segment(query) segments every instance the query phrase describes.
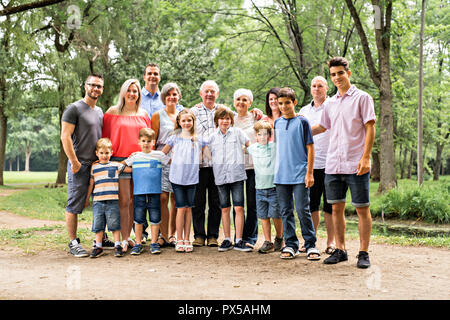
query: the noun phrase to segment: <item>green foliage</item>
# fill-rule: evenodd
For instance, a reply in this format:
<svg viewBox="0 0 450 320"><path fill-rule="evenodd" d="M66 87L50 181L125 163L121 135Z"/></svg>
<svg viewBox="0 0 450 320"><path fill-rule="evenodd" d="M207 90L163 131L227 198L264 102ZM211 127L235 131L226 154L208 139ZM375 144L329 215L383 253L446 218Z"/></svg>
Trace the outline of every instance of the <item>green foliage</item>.
<svg viewBox="0 0 450 320"><path fill-rule="evenodd" d="M381 197L381 209L386 218L413 219L433 223L450 223L450 208L449 203L444 199L449 199L450 181L447 179L436 186L416 186L405 189L396 188L391 190ZM376 214L380 214L378 211Z"/></svg>

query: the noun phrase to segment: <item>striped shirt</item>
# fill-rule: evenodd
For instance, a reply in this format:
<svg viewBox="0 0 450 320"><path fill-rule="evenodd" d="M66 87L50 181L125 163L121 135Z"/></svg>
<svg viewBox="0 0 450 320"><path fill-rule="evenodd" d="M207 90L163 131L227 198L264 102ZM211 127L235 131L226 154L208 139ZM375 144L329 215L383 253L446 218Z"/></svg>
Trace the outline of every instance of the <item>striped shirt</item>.
<svg viewBox="0 0 450 320"><path fill-rule="evenodd" d="M111 161L105 164L99 163L93 163L91 170L91 176L94 181L93 200L94 201L118 200L118 191L119 187L118 185L119 173L126 167L122 164L117 162L111 162Z"/></svg>

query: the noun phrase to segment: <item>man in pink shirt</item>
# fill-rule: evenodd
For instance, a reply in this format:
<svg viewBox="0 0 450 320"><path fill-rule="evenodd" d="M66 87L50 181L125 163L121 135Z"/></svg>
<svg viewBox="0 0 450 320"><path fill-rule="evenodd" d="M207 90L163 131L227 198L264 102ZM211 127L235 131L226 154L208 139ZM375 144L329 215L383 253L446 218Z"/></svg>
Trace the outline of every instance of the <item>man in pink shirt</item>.
<svg viewBox="0 0 450 320"><path fill-rule="evenodd" d="M345 244L345 204L347 190L350 186L352 204L356 209L359 221L360 247L357 266L361 268L371 267L368 253L372 224L372 220L370 211L369 186L370 158L375 135L375 117L373 100L369 94L351 85L349 77L351 73L347 59L340 57L335 57L328 62L330 78L337 88L339 92L330 99L322 114L320 124L312 127L313 135L329 130L330 138L325 169L325 184L328 201L332 206L333 223L335 228L336 249L330 257L324 260L324 264L334 264L348 260Z"/></svg>

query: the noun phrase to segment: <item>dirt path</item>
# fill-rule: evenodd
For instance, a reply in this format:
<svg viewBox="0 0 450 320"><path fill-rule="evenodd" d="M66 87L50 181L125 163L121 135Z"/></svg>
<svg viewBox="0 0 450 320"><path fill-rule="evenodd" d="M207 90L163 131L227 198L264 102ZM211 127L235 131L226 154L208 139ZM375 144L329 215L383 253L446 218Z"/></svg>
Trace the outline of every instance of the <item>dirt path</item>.
<svg viewBox="0 0 450 320"><path fill-rule="evenodd" d="M24 255L19 249L8 247L0 248L0 299L196 299L247 299L251 300L270 299L437 299L450 299L450 270L450 251L446 249L395 246L372 244L370 249L372 268L365 270L356 269L356 257L359 241L348 241L349 261L333 266L325 265L321 262L308 262L304 255L289 261L279 259L278 253L263 255L256 252L246 253L234 251L219 253L216 248L199 247L191 254L181 254L165 248L160 256L153 256L147 250L140 256L113 257L112 251L97 259L71 257L65 252L46 251L33 255ZM27 218L17 217L20 223L24 223ZM319 239L319 248L324 248L324 242ZM28 223L38 224L33 218ZM2 213L2 229L5 221Z"/></svg>
<svg viewBox="0 0 450 320"><path fill-rule="evenodd" d="M192 254L177 253L171 248L164 248L160 256L151 255L148 251L148 245L142 256L132 256L128 254L121 258L114 258L112 251L106 251L106 255L97 259L75 258L62 251L45 251L32 255L25 255L20 249L0 246L0 299L94 299L163 299L167 300L190 299L198 300L243 299L253 300L339 299L420 299L443 300L450 299L450 250L446 249L371 244L370 251L372 267L366 270L356 269L356 257L359 241L353 240L347 242L349 261L332 266L322 264L323 259L328 255L323 253L321 262L310 262L302 255L293 260L281 260L278 253L263 255L256 252L246 253L234 251L219 253L216 248L195 248ZM65 223L62 221L48 221L28 218L0 211L0 229L28 228ZM324 240L319 239L318 246L322 251L325 247ZM83 244L87 250L90 244ZM256 247L261 245L261 238Z"/></svg>

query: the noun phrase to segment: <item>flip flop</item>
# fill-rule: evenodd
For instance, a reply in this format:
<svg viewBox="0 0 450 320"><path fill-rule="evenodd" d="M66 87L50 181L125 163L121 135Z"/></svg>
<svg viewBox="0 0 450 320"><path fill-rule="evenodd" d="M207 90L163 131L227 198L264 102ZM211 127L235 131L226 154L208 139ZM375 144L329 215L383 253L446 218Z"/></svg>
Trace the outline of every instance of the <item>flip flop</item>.
<svg viewBox="0 0 450 320"><path fill-rule="evenodd" d="M296 255L293 248L289 247L284 247L281 251L280 258L283 259L294 259ZM282 254L287 254L285 253L290 254L286 256Z"/></svg>
<svg viewBox="0 0 450 320"><path fill-rule="evenodd" d="M331 255L335 250L335 246L331 245L332 246L328 246L325 251L326 254Z"/></svg>
<svg viewBox="0 0 450 320"><path fill-rule="evenodd" d="M184 242L183 240L178 240L175 247L175 251L181 253L182 253L186 252Z"/></svg>
<svg viewBox="0 0 450 320"><path fill-rule="evenodd" d="M306 247L303 245L302 247L298 249L298 252L301 253L306 253L307 251Z"/></svg>
<svg viewBox="0 0 450 320"><path fill-rule="evenodd" d="M321 257L320 252L317 248L309 248L307 251L307 259L313 261L320 260ZM317 255L318 256L313 256L313 255Z"/></svg>

